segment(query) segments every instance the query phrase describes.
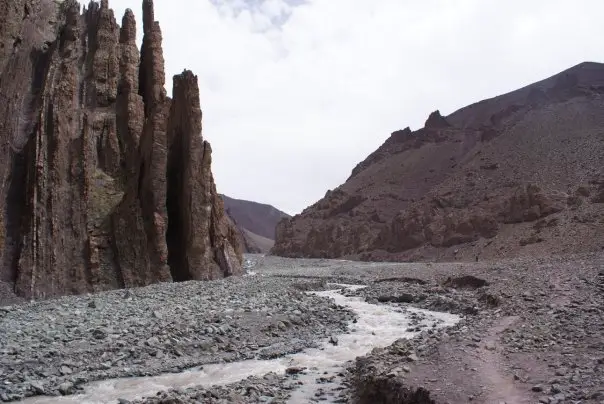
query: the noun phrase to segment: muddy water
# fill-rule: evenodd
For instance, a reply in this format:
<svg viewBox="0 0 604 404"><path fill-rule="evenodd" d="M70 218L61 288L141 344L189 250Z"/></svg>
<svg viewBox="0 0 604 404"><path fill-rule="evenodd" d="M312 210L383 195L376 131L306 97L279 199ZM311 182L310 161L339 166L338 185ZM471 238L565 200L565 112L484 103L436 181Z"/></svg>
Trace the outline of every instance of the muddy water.
<svg viewBox="0 0 604 404"><path fill-rule="evenodd" d="M335 290L308 292L331 298L338 304L350 308L358 314L358 321L350 326L349 333L337 335L337 345L327 340L318 348L308 349L298 353L271 360L251 360L229 363L205 365L200 369L193 369L180 373L146 377L113 379L90 383L84 386L84 394L61 397L33 397L21 401L28 404L67 403L95 404L116 403L119 398L130 400L152 395L161 390L199 386L223 385L239 381L253 375L259 376L271 372L284 373L288 367L304 367L307 371L297 377L304 383L301 388L293 392L290 403L308 403L320 388L326 391L327 403L336 396L339 379L338 374L342 371L345 363L367 353L376 347L384 347L390 345L399 338L411 338L419 332L407 332L411 322L411 313L421 314L422 319L420 323L422 329L452 326L460 320L459 316L446 313L432 312L424 310L366 303L361 297L345 297L341 292L345 289L356 289L364 287L355 285L327 284ZM316 382L319 377L323 377L323 383Z"/></svg>

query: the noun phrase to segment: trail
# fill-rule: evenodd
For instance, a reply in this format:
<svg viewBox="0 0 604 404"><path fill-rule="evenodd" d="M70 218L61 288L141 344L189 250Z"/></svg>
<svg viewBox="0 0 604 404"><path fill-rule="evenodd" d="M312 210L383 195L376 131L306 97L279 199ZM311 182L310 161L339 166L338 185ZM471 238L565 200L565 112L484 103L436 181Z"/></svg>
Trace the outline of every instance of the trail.
<svg viewBox="0 0 604 404"><path fill-rule="evenodd" d="M500 334L513 325L519 320L519 316L507 316L500 319L489 329L486 337L477 350L477 355L473 356L473 363L476 370L481 377L486 390L488 394L485 398L485 403L527 404L532 402L532 398L523 391L519 389L510 376L502 374L500 367L502 360L500 353L502 348L499 342Z"/></svg>

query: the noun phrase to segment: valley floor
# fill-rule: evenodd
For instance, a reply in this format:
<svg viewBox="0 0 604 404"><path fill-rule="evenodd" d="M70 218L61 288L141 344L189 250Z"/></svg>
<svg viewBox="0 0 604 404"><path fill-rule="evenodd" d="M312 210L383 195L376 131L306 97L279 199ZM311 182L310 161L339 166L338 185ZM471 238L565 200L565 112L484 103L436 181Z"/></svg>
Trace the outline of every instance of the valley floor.
<svg viewBox="0 0 604 404"><path fill-rule="evenodd" d="M367 288L344 290L343 295L361 297L363 301L395 309L409 306L458 314L463 318L456 326L439 329L407 329L422 332L412 340L402 339L348 363L342 373L316 382L321 385L312 400L338 402L385 403L604 403L604 254L588 255L462 263L370 263L333 260L289 259L251 255L246 258L255 275L212 282L187 282L0 307L0 401L49 402L61 395L75 398L90 381L124 377L158 375L216 363L275 358L311 347L320 347L321 340L334 342L355 324L356 315L327 298L308 294L303 291L330 289L328 283L363 284ZM166 403L199 402L212 403L293 402L308 370L291 368L287 373L268 373L221 386L196 386L170 390L158 385L136 403Z"/></svg>

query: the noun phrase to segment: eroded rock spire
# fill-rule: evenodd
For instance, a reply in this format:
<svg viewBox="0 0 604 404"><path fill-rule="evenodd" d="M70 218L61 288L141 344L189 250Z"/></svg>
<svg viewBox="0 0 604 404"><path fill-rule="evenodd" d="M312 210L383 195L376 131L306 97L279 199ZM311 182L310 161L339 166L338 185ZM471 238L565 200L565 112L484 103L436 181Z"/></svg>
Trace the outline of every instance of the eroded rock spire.
<svg viewBox="0 0 604 404"><path fill-rule="evenodd" d="M26 18L13 18L10 25L0 24L0 39L4 45L15 32L33 32L32 37L24 36L11 53L1 52L0 109L8 113L0 116L0 205L3 211L0 222L1 279L12 283L20 296L38 298L124 287L140 286L163 281L216 278L241 272L239 248L228 223L211 174L211 147L201 137L201 112L197 79L188 71L174 78L174 102L166 96L161 28L155 20L152 0L143 0L143 42L140 54L136 44L136 22L132 11L127 9L119 27L107 0L91 2L81 15L78 3L33 2ZM13 0L0 0L1 9L17 10Z"/></svg>

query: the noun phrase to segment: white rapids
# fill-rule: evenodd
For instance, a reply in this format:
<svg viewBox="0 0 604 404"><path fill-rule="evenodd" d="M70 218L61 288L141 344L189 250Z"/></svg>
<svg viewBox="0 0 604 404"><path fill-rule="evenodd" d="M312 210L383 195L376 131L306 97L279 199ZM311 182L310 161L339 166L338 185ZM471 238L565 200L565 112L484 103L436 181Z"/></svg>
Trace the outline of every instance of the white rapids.
<svg viewBox="0 0 604 404"><path fill-rule="evenodd" d="M55 397L40 396L23 399L21 403L34 404L63 403L100 404L110 403L115 404L119 398L131 400L153 395L159 391L174 388L182 389L197 386L225 385L239 381L251 376L260 376L270 372L283 373L290 367L303 367L307 370L297 376L303 383L301 387L293 392L289 402L293 404L310 402L316 391L327 386L316 381L318 377L328 378L342 372L346 362L366 354L376 347L387 347L400 338L411 338L420 333L406 331L410 326L411 318L410 313L420 313L424 316L419 325L421 329L449 327L455 324L462 318L456 315L413 308L390 305L379 305L367 303L360 297L346 297L341 292L345 289L359 289L365 287L361 285L327 284L337 289L310 293L331 298L339 305L344 306L354 311L358 316L357 322L350 325L348 332L337 336L337 346L325 340L319 348L310 348L298 353L271 360L250 360L228 363L212 364L178 373L163 374L156 376L111 379L89 383L84 386L84 393L69 396ZM413 330L419 326L414 324Z"/></svg>

